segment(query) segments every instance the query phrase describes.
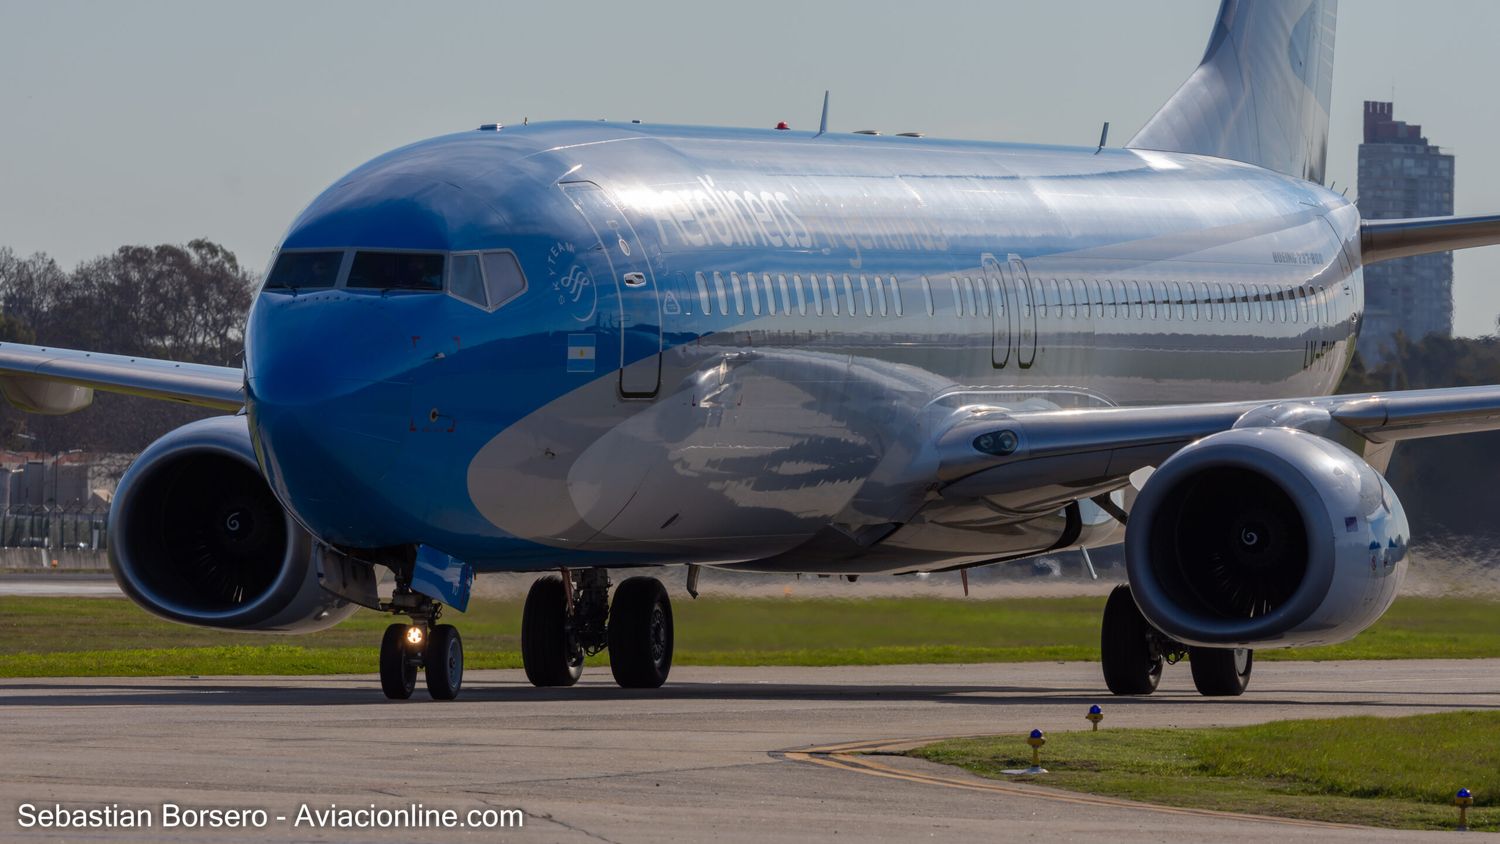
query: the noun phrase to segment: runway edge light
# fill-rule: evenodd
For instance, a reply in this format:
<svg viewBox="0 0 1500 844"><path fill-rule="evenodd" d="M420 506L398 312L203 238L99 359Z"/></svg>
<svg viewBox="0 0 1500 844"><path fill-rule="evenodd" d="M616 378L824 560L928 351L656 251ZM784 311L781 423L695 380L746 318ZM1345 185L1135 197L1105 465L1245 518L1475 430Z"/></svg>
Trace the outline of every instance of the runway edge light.
<svg viewBox="0 0 1500 844"><path fill-rule="evenodd" d="M1467 812L1469 807L1473 805L1474 800L1472 796L1471 791L1467 788L1460 788L1456 794L1454 801L1459 810L1459 821L1457 831L1467 831Z"/></svg>
<svg viewBox="0 0 1500 844"><path fill-rule="evenodd" d="M1039 729L1032 729L1025 742L1032 748L1032 764L1029 768L1021 769L1008 769L1001 772L1007 775L1035 775L1049 773L1040 764L1040 749L1046 742L1045 734Z"/></svg>

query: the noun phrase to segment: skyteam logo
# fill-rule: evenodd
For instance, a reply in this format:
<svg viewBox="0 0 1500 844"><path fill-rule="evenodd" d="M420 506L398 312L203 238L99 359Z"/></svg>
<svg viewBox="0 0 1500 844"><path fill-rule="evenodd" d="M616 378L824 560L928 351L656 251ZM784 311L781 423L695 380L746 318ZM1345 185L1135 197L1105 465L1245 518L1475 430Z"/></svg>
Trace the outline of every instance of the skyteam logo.
<svg viewBox="0 0 1500 844"><path fill-rule="evenodd" d="M570 373L591 373L595 372L596 350L596 336L591 334L569 334L568 338L566 371Z"/></svg>
<svg viewBox="0 0 1500 844"><path fill-rule="evenodd" d="M559 242L550 249L547 261L552 292L556 295L558 304L567 310L576 321L586 323L593 319L597 305L598 292L588 269L583 263L577 260L577 250L572 242Z"/></svg>

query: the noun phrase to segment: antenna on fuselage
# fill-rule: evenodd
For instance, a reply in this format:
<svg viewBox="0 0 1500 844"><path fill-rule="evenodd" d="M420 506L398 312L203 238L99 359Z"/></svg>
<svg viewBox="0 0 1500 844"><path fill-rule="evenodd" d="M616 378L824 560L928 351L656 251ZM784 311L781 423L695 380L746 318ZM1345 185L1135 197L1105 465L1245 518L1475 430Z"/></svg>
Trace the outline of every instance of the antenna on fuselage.
<svg viewBox="0 0 1500 844"><path fill-rule="evenodd" d="M828 127L829 98L829 91L825 89L825 97L823 103L822 111L819 130L813 137L820 136L826 132Z"/></svg>
<svg viewBox="0 0 1500 844"><path fill-rule="evenodd" d="M1107 120L1103 125L1099 142L1095 155L1099 154L1106 144L1109 131L1110 124Z"/></svg>

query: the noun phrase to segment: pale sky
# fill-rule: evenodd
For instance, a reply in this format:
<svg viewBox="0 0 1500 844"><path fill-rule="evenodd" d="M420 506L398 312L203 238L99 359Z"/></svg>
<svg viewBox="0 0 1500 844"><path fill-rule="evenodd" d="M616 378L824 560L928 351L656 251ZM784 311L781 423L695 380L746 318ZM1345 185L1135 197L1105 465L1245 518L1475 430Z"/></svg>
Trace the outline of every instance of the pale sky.
<svg viewBox="0 0 1500 844"><path fill-rule="evenodd" d="M740 126L815 127L824 88L832 89L832 129L922 130L932 136L1092 145L1108 119L1111 145L1123 144L1187 76L1202 56L1217 0L1006 0L671 2L268 2L0 2L0 242L21 253L47 251L67 267L125 244L180 243L201 236L223 243L258 271L295 213L323 188L364 160L410 141L497 121L587 118ZM1500 4L1489 0L1343 0L1339 22L1329 172L1338 189L1354 188L1363 99L1395 99L1396 118L1422 124L1429 139L1457 155L1456 213L1500 212L1500 116L1494 84L1500 80ZM1500 246L1455 253L1455 330L1462 335L1493 333L1500 306Z"/></svg>

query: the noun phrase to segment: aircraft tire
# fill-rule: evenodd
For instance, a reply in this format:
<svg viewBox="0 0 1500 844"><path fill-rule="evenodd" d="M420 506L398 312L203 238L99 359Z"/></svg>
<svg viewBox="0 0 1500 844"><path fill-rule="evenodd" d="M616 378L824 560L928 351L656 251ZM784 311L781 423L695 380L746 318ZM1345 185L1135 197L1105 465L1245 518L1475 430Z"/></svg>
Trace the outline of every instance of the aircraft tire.
<svg viewBox="0 0 1500 844"><path fill-rule="evenodd" d="M650 577L632 577L621 583L615 592L609 614L608 635L611 670L618 685L624 688L659 688L666 680L671 668L674 636L671 604L666 589L658 579Z"/></svg>
<svg viewBox="0 0 1500 844"><path fill-rule="evenodd" d="M1107 687L1114 695L1148 695L1155 691L1159 682L1163 666L1162 656L1154 651L1151 641L1151 628L1135 603L1128 585L1119 585L1111 593L1104 609L1101 638L1102 667Z"/></svg>
<svg viewBox="0 0 1500 844"><path fill-rule="evenodd" d="M1202 696L1239 696L1245 692L1253 669L1253 649L1234 649L1191 647L1189 651L1189 661L1195 686Z"/></svg>
<svg viewBox="0 0 1500 844"><path fill-rule="evenodd" d="M388 699L404 700L410 697L415 687L417 667L411 656L406 636L409 625L394 622L386 628L382 638L379 660L379 671L382 690Z"/></svg>
<svg viewBox="0 0 1500 844"><path fill-rule="evenodd" d="M462 640L457 629L453 625L441 624L433 627L429 634L424 651L425 682L431 697L435 700L452 700L456 698L461 687L464 668Z"/></svg>
<svg viewBox="0 0 1500 844"><path fill-rule="evenodd" d="M560 576L552 575L537 579L530 588L523 610L521 641L523 664L527 678L535 687L564 687L574 685L582 674L583 652L570 641L566 590Z"/></svg>

